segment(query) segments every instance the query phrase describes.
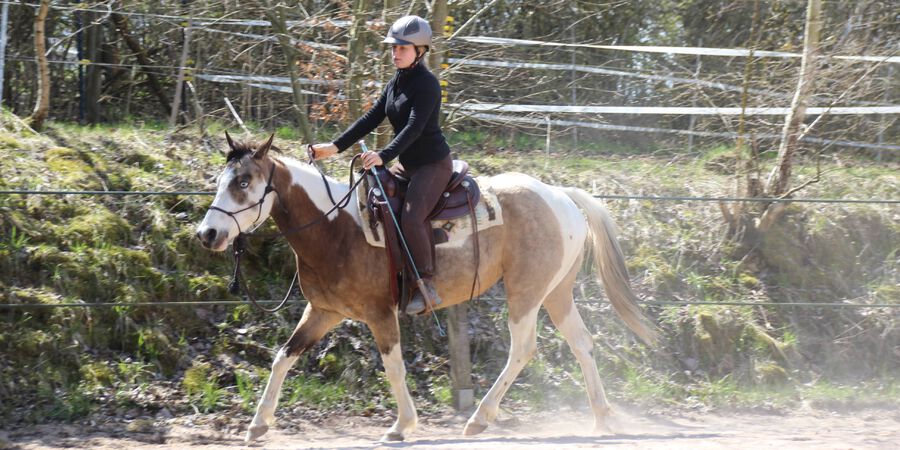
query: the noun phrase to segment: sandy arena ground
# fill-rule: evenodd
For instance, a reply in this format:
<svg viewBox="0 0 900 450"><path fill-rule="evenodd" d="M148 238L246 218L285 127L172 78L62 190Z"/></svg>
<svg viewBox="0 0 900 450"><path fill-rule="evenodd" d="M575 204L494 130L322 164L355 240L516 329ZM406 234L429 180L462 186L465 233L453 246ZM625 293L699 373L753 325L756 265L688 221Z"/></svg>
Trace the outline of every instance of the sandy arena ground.
<svg viewBox="0 0 900 450"><path fill-rule="evenodd" d="M334 417L320 425L295 419L284 429L277 425L257 442L249 445L243 442L243 429L229 429L223 432L179 418L156 422L140 427L118 424L88 426L70 425L43 425L0 431L0 448L44 449L56 448L127 449L181 449L213 450L248 448L281 449L457 449L474 450L519 449L548 450L589 448L644 449L900 449L900 408L866 409L848 412L835 412L818 409L805 409L788 413L759 414L755 413L645 412L623 411L620 407L612 423L615 435L595 435L590 432L592 420L587 412L568 411L552 413L502 411L497 423L478 436L467 438L461 435L466 415L421 416L419 428L402 443L379 443L378 439L390 423L391 418Z"/></svg>

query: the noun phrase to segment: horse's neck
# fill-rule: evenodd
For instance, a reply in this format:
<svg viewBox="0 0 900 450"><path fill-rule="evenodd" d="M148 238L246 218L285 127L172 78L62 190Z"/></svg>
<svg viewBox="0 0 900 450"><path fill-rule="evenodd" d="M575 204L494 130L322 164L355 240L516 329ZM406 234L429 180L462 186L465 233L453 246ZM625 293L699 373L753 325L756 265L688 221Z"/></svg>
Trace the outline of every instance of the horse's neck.
<svg viewBox="0 0 900 450"><path fill-rule="evenodd" d="M336 202L345 197L350 188L347 184L339 182L327 176L323 178L319 171L313 165L288 158L280 158L291 177L291 185L299 187L307 196L313 207L303 207L317 217L327 212L333 208L332 198ZM333 220L338 212L334 212L329 215L329 220ZM355 203L351 203L346 209L355 208ZM295 188L290 191L296 192ZM329 189L332 196L329 196Z"/></svg>
<svg viewBox="0 0 900 450"><path fill-rule="evenodd" d="M356 197L353 192L345 209L336 209L330 198L339 203L349 191L350 186L327 177L324 182L320 173L311 165L287 158L282 158L286 172L285 178L291 180L278 189L283 208L274 206L272 215L281 230L286 236L295 250L302 259L314 260L347 257L333 254L343 247L343 241L362 234ZM332 210L327 219L323 219L323 214ZM332 194L329 198L326 182Z"/></svg>

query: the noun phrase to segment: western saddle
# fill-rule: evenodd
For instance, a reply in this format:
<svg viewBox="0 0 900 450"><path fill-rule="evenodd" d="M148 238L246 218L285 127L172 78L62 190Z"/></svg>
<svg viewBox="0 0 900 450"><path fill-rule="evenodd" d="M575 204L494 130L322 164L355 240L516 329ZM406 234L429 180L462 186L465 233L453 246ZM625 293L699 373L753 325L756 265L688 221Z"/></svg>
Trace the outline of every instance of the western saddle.
<svg viewBox="0 0 900 450"><path fill-rule="evenodd" d="M367 174L366 199L366 207L369 212L369 226L374 230L381 223L389 262L388 269L392 292L401 309L404 309L415 287L415 279L408 260L408 256L399 239L399 231L395 225L388 209L388 204L399 222L409 180L398 176L383 168L376 173L385 192L381 192L371 173ZM469 173L469 166L465 161L453 160L453 173L438 202L428 217L429 220L452 220L469 214L472 221L476 278L478 270L478 235L475 208L480 199L481 193L476 181ZM431 246L448 241L447 232L442 228L433 228Z"/></svg>

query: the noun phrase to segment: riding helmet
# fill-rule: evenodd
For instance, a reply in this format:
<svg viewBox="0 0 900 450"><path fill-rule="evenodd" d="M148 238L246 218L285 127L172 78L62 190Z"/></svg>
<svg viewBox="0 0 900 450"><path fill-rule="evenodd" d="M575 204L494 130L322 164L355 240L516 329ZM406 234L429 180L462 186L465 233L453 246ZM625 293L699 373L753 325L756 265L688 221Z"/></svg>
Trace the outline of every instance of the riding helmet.
<svg viewBox="0 0 900 450"><path fill-rule="evenodd" d="M385 39L381 42L392 44L406 45L425 46L430 47L432 44L432 31L428 22L424 19L418 16L413 15L403 17L397 20L390 28Z"/></svg>

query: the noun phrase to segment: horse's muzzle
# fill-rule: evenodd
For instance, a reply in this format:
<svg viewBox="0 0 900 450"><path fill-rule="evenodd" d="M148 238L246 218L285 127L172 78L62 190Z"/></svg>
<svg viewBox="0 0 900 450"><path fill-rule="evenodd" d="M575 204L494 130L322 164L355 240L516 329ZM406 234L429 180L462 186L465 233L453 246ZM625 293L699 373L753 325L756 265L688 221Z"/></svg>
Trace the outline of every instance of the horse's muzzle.
<svg viewBox="0 0 900 450"><path fill-rule="evenodd" d="M198 230L197 236L203 246L208 249L212 249L216 251L222 251L227 245L228 232L226 231L220 233L214 228L207 228Z"/></svg>

